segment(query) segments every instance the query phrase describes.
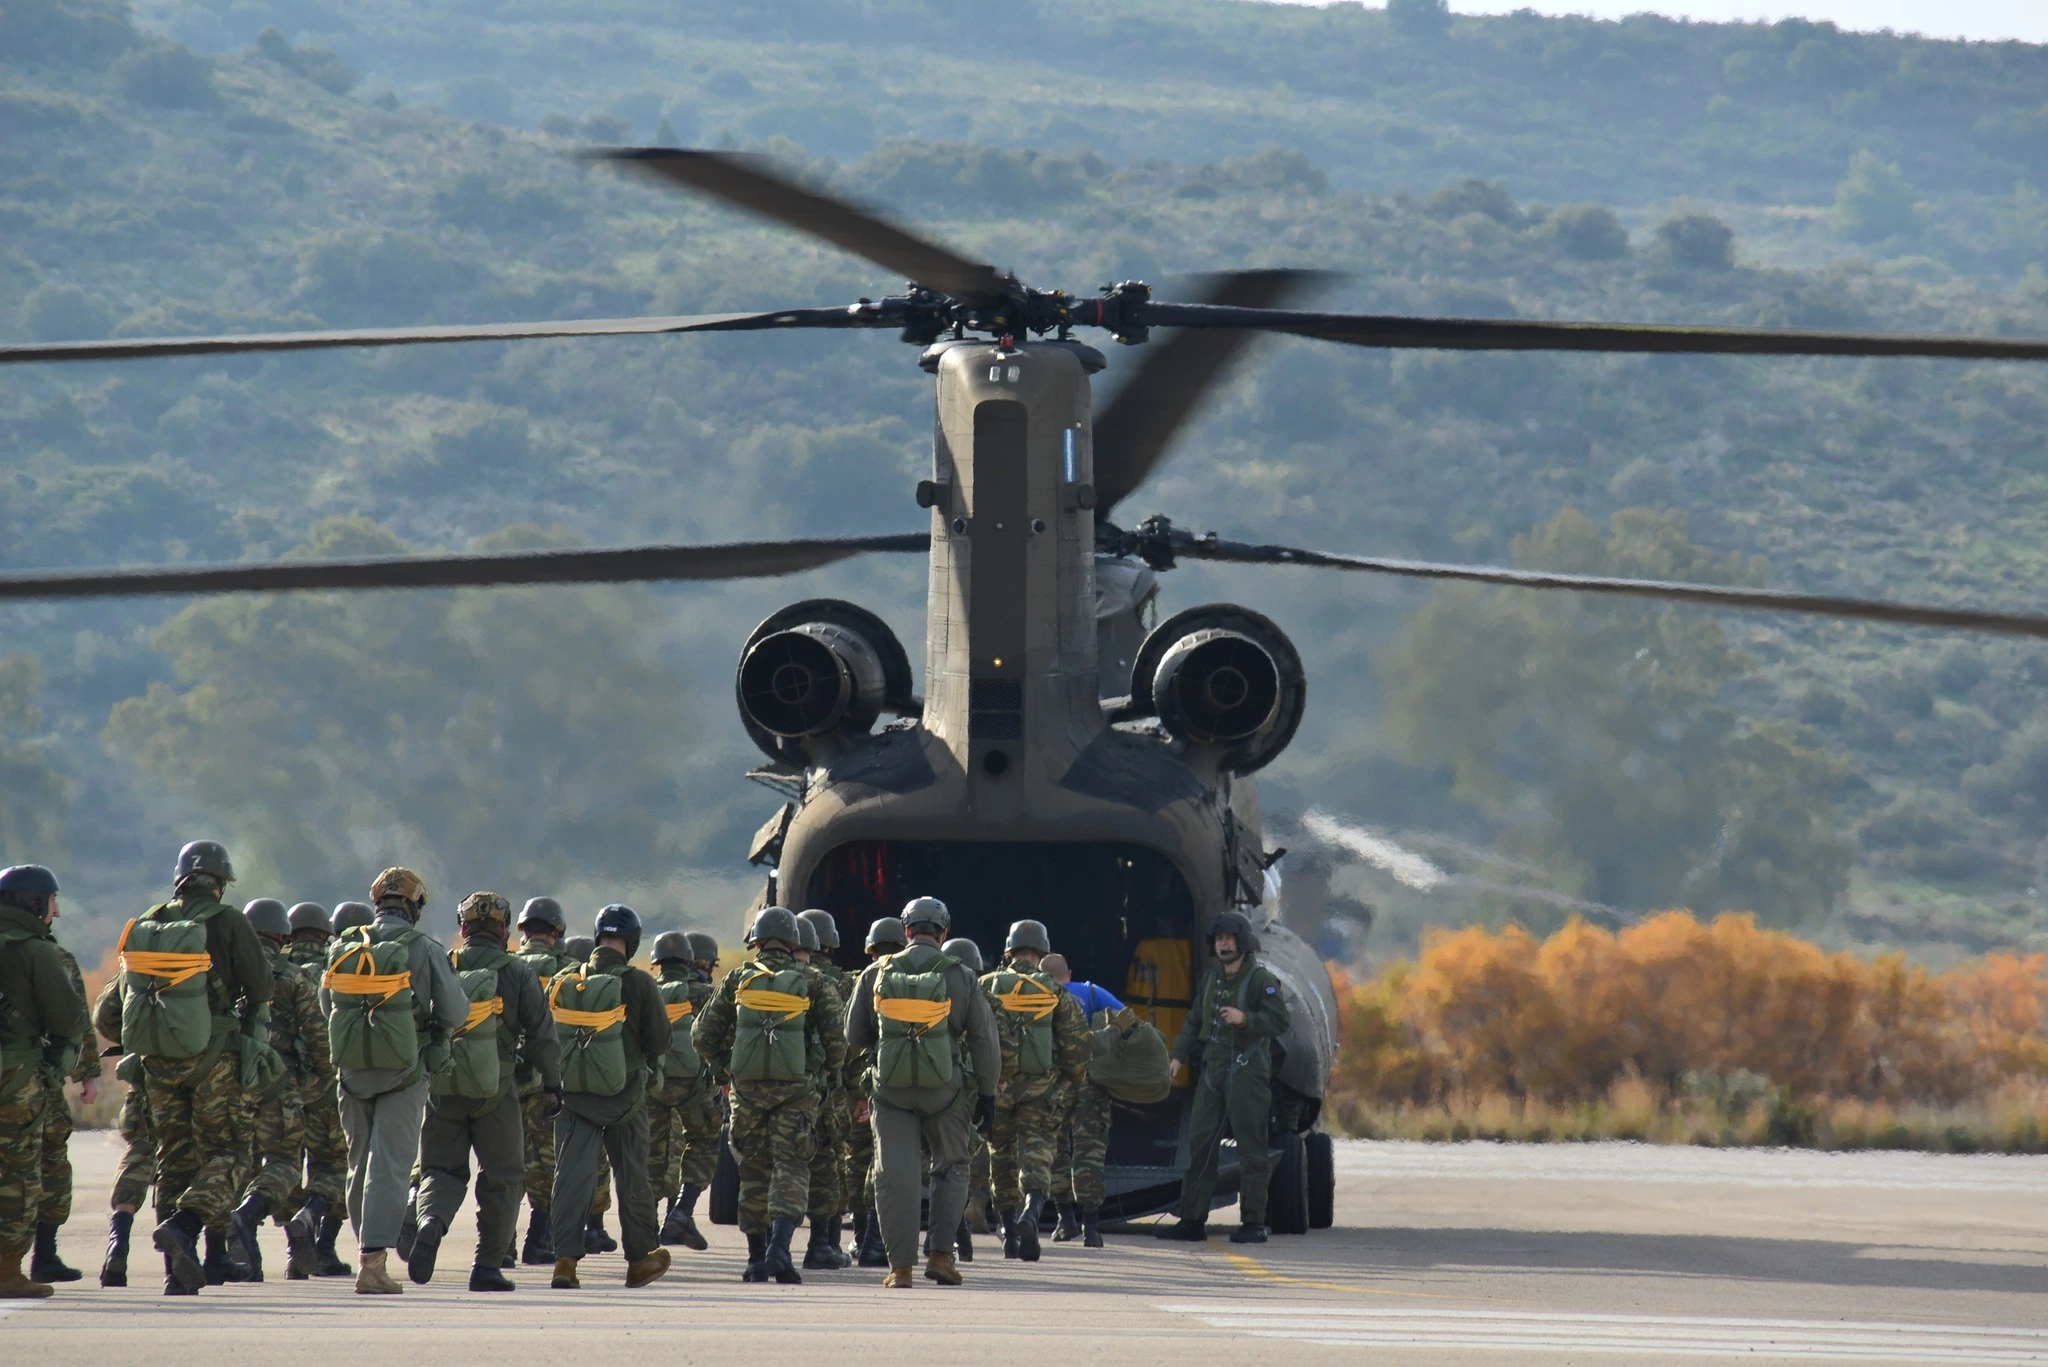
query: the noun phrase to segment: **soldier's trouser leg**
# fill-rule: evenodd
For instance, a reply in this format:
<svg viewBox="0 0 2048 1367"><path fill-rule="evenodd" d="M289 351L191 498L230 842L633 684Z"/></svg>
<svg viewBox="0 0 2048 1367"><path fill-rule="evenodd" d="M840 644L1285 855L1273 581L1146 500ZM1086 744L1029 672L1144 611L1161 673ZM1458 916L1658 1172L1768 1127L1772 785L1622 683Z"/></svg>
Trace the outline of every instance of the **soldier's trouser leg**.
<svg viewBox="0 0 2048 1367"><path fill-rule="evenodd" d="M843 1142L846 1106L843 1092L835 1092L820 1105L817 1132L809 1169L806 1215L813 1220L835 1220L844 1208L839 1178L841 1149Z"/></svg>
<svg viewBox="0 0 2048 1367"><path fill-rule="evenodd" d="M412 1086L364 1099L343 1091L341 1107L351 1162L347 1195L348 1215L360 1246L367 1250L386 1249L396 1245L407 1204L411 1169L417 1157L429 1083L424 1078Z"/></svg>
<svg viewBox="0 0 2048 1367"><path fill-rule="evenodd" d="M54 1096L40 1076L31 1076L12 1097L0 1103L0 1254L21 1256L33 1245L36 1215L41 1203L41 1150L44 1127Z"/></svg>
<svg viewBox="0 0 2048 1367"><path fill-rule="evenodd" d="M145 1086L129 1086L124 1098L119 1123L119 1132L125 1145L123 1157L118 1167L110 1200L113 1209L139 1210L147 1201L155 1178L155 1140L149 1117Z"/></svg>
<svg viewBox="0 0 2048 1367"><path fill-rule="evenodd" d="M929 1117L875 1102L870 1112L876 1150L875 1198L882 1235L892 1266L913 1266L920 1249L919 1231L923 1157L921 1147L930 1151L932 1169L929 1220L932 1230L956 1230L965 1209L972 1122L972 1098L964 1087L948 1107Z"/></svg>
<svg viewBox="0 0 2048 1367"><path fill-rule="evenodd" d="M239 1195L250 1148L248 1111L239 1082L239 1056L225 1051L209 1064L205 1057L174 1061L149 1059L145 1063L147 1101L156 1142L156 1208L160 1221L186 1209L192 1212L209 1228L224 1228Z"/></svg>
<svg viewBox="0 0 2048 1367"><path fill-rule="evenodd" d="M297 1095L288 1088L285 1095L259 1104L254 1111L254 1145L258 1167L247 1188L249 1193L261 1196L272 1210L282 1210L289 1205L292 1192L299 1184L304 1132L302 1113Z"/></svg>
<svg viewBox="0 0 2048 1367"><path fill-rule="evenodd" d="M671 1094L665 1093L663 1100L657 1100L651 1092L647 1104L649 1131L649 1143L647 1164L649 1184L657 1202L673 1198L679 1184L677 1176L681 1129L679 1113Z"/></svg>
<svg viewBox="0 0 2048 1367"><path fill-rule="evenodd" d="M648 1139L647 1112L643 1104L613 1125L601 1126L566 1108L555 1123L557 1154L556 1182L552 1194L553 1241L558 1257L581 1257L585 1224L597 1186L600 1155L608 1158L619 1188L621 1250L630 1262L646 1256L658 1245L659 1227L645 1163Z"/></svg>
<svg viewBox="0 0 2048 1367"><path fill-rule="evenodd" d="M803 1220L808 1213L811 1164L816 1150L818 1096L807 1092L768 1108L735 1099L730 1142L740 1171L739 1224L743 1233L766 1233L775 1219Z"/></svg>
<svg viewBox="0 0 2048 1367"><path fill-rule="evenodd" d="M598 1167L604 1144L604 1128L565 1108L553 1123L555 1159L553 1187L547 1200L551 1212L552 1240L557 1258L582 1258L584 1249L584 1232L592 1199L598 1187Z"/></svg>
<svg viewBox="0 0 2048 1367"><path fill-rule="evenodd" d="M444 1231L452 1227L468 1182L470 1153L475 1152L478 1170L476 1182L478 1246L477 1264L495 1266L495 1257L510 1248L515 1237L524 1155L523 1130L517 1096L509 1092L494 1106L475 1117L449 1118L429 1107L423 1119L420 1142L422 1179L417 1208L419 1222L438 1219Z"/></svg>
<svg viewBox="0 0 2048 1367"><path fill-rule="evenodd" d="M1055 1203L1075 1200L1074 1177L1074 1126L1076 1122L1074 1108L1070 1108L1056 1128L1053 1154L1050 1169L1050 1194Z"/></svg>
<svg viewBox="0 0 2048 1367"><path fill-rule="evenodd" d="M524 1189L529 1203L536 1211L550 1210L557 1167L557 1149L554 1122L543 1118L542 1111L547 1099L546 1093L537 1092L521 1098L520 1105L524 1135Z"/></svg>
<svg viewBox="0 0 2048 1367"><path fill-rule="evenodd" d="M1065 1107L1064 1095L1052 1093L1018 1104L1014 1160L1016 1166L1018 1189L1023 1197L1047 1196L1050 1191L1053 1156Z"/></svg>
<svg viewBox="0 0 2048 1367"><path fill-rule="evenodd" d="M612 1171L607 1149L601 1146L598 1157L597 1182L588 1214L589 1218L594 1221L599 1219L610 1210L612 1202Z"/></svg>
<svg viewBox="0 0 2048 1367"><path fill-rule="evenodd" d="M1226 1099L1231 1131L1235 1137L1240 1167L1239 1219L1243 1223L1266 1224L1270 1180L1273 1164L1268 1142L1271 1116L1271 1090L1269 1078L1241 1067L1231 1080Z"/></svg>
<svg viewBox="0 0 2048 1367"><path fill-rule="evenodd" d="M874 1132L871 1123L852 1123L850 1117L841 1156L841 1177L843 1197L847 1205L857 1213L873 1207L872 1164L874 1149Z"/></svg>
<svg viewBox="0 0 2048 1367"><path fill-rule="evenodd" d="M676 1180L677 1186L692 1186L708 1190L715 1174L724 1119L716 1087L706 1081L679 1107L677 1113L682 1135Z"/></svg>
<svg viewBox="0 0 2048 1367"><path fill-rule="evenodd" d="M647 1163L650 1136L648 1111L644 1105L636 1108L626 1117L605 1129L604 1146L617 1188L620 1250L629 1262L641 1260L659 1247L659 1217L654 1192L648 1180Z"/></svg>
<svg viewBox="0 0 2048 1367"><path fill-rule="evenodd" d="M333 1079L310 1082L302 1099L306 1170L304 1184L307 1195L320 1195L335 1209L343 1205L350 1166L348 1150Z"/></svg>
<svg viewBox="0 0 2048 1367"><path fill-rule="evenodd" d="M68 1221L72 1206L73 1173L67 1147L73 1131L69 1109L60 1088L53 1090L51 1103L46 1109L40 1148L41 1190L36 1223L61 1226Z"/></svg>
<svg viewBox="0 0 2048 1367"><path fill-rule="evenodd" d="M1089 1084L1078 1089L1068 1124L1063 1129L1069 1140L1071 1175L1069 1183L1073 1201L1083 1210L1099 1209L1107 1198L1105 1173L1107 1145L1112 1113L1112 1101L1108 1092ZM1060 1176L1055 1172L1055 1195Z"/></svg>

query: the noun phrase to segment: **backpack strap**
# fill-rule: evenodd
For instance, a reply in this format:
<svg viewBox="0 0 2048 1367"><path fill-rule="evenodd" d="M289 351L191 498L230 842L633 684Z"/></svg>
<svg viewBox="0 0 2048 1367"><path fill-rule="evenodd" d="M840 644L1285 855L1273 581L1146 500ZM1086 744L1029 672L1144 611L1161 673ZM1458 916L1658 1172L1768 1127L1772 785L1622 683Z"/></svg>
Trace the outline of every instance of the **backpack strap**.
<svg viewBox="0 0 2048 1367"><path fill-rule="evenodd" d="M377 974L369 926L364 926L351 933L360 936L360 942L342 950L324 976L323 984L332 994L376 998L370 1005L374 1008L412 986L411 970L395 974ZM341 963L351 955L355 955L355 967L345 970Z"/></svg>
<svg viewBox="0 0 2048 1367"><path fill-rule="evenodd" d="M1057 990L1049 990L1035 979L1015 969L1004 970L1011 978L1010 991L995 994L996 1000L1006 1011L1019 1016L1028 1016L1033 1024L1045 1019L1053 1013L1059 1003Z"/></svg>
<svg viewBox="0 0 2048 1367"><path fill-rule="evenodd" d="M585 964L576 969L558 976L552 984L549 995L549 1005L552 1016L559 1023L570 1027L600 1031L625 1022L626 1014L623 1002L609 1010L592 1012L563 1007L559 1002L562 989L572 977L576 979L580 989L588 984L589 966Z"/></svg>
<svg viewBox="0 0 2048 1367"><path fill-rule="evenodd" d="M116 947L117 959L123 971L161 979L164 992L212 970L212 956L208 953L179 953L148 951L129 951L126 946L138 919L131 919L126 924Z"/></svg>
<svg viewBox="0 0 2048 1367"><path fill-rule="evenodd" d="M757 964L753 973L743 978L736 984L735 999L737 1005L765 1014L780 1016L779 1025L809 1012L811 1003L809 995L788 993L777 990L749 986L764 977L777 977L777 971Z"/></svg>

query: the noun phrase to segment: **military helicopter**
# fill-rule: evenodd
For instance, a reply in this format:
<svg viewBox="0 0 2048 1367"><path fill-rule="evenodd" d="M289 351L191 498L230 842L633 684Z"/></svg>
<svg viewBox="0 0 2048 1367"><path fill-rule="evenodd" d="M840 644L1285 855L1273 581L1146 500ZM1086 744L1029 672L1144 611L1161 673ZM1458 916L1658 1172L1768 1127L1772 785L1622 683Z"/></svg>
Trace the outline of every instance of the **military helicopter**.
<svg viewBox="0 0 2048 1367"><path fill-rule="evenodd" d="M871 924L917 894L944 898L961 933L989 946L1020 916L1043 920L1078 976L1111 986L1170 1032L1185 1015L1209 924L1226 909L1250 913L1294 1015L1276 1086L1275 1232L1328 1224L1333 1176L1318 1113L1337 1042L1332 982L1313 950L1277 920L1270 873L1283 853L1263 844L1254 775L1284 752L1303 717L1308 692L1301 659L1277 623L1227 603L1187 608L1147 628L1162 574L1184 559L1319 568L2048 637L2048 617L1751 589L1381 559L1195 535L1158 515L1124 528L1116 518L1247 341L1274 332L1364 347L2048 360L2048 340L1425 318L1313 312L1291 306L1314 277L1298 271L1241 272L1209 279L1190 302L1162 301L1134 280L1081 296L1031 287L845 201L797 184L758 158L710 151L616 148L587 155L807 232L910 280L905 292L843 306L711 315L0 346L0 363L88 361L490 340L809 329L895 330L935 380L932 474L914 489L928 529L855 538L34 574L0 577L1 599L706 579L786 575L868 553L924 553L931 566L922 693L900 640L875 613L839 599L806 599L769 616L742 643L734 688L742 724L767 759L752 775L785 796L748 851L769 873L758 903L826 907L839 917L850 967ZM1110 1146L1110 1215L1158 1210L1174 1199L1188 1150L1185 1088L1161 1104L1119 1108ZM1098 411L1090 387L1108 358L1074 334L1088 328L1149 350L1117 393Z"/></svg>

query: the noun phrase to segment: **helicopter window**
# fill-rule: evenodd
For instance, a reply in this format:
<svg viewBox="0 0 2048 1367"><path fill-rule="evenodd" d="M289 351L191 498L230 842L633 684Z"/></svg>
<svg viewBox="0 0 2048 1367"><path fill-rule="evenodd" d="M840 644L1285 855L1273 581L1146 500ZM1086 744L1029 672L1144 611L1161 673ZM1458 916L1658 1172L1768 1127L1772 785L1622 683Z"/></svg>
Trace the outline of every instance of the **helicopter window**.
<svg viewBox="0 0 2048 1367"><path fill-rule="evenodd" d="M1021 367L1013 365L1007 368L1006 378L1009 382L1014 383L1020 381L1022 373Z"/></svg>
<svg viewBox="0 0 2048 1367"><path fill-rule="evenodd" d="M1078 473L1077 429L1069 428L1064 431L1063 466L1063 480L1069 484L1076 482Z"/></svg>

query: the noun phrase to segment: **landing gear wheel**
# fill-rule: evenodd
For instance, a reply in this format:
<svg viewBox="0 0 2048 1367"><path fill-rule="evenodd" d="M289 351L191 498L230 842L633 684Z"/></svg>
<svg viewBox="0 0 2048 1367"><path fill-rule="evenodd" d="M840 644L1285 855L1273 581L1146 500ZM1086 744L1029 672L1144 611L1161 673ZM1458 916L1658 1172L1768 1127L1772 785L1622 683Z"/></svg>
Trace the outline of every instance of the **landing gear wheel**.
<svg viewBox="0 0 2048 1367"><path fill-rule="evenodd" d="M708 1216L712 1223L725 1226L734 1226L738 1224L739 1176L736 1160L729 1146L729 1135L722 1132L718 1159L712 1183L708 1192Z"/></svg>
<svg viewBox="0 0 2048 1367"><path fill-rule="evenodd" d="M1327 1133L1315 1132L1304 1137L1306 1166L1308 1225L1311 1230L1329 1229L1334 1224L1334 1160L1333 1141Z"/></svg>
<svg viewBox="0 0 2048 1367"><path fill-rule="evenodd" d="M1310 1228L1308 1175L1303 1136L1291 1132L1280 1136L1277 1142L1279 1153L1270 1179L1268 1202L1268 1222L1272 1235L1304 1235Z"/></svg>

